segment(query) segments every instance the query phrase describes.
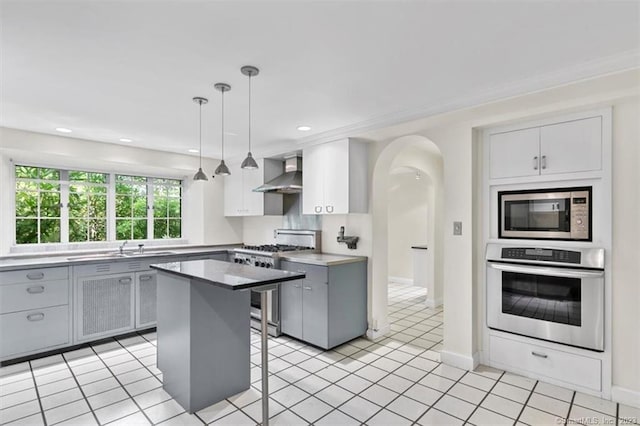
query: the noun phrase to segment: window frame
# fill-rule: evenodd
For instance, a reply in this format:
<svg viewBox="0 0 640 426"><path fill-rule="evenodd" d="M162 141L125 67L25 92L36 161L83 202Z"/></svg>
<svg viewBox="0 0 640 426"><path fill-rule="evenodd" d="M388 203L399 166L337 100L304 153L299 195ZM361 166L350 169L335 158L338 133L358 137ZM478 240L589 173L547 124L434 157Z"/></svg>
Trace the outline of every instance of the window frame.
<svg viewBox="0 0 640 426"><path fill-rule="evenodd" d="M110 172L88 168L80 168L60 166L54 166L29 162L12 162L11 183L12 187L11 206L12 211L11 216L13 220L12 230L13 232L12 247L41 247L46 245L93 244L105 244L123 240L116 239L116 176L120 175L140 177L145 179L147 207L146 212L147 230L146 237L132 241L146 242L176 240L184 240L184 208L185 178L170 176L161 176L139 175L125 171L121 172ZM52 169L59 171L60 201L60 242L40 242L40 233L38 229L38 242L30 243L17 243L16 229L17 211L17 182L26 180L37 181L41 179L17 178L16 170L19 166ZM71 182L68 175L71 171L95 173L101 173L107 175L106 192L106 239L97 241L69 242L69 231L70 219L69 212L69 203L70 185L75 183L82 184L86 182ZM180 236L169 238L154 238L154 186L152 182L156 179L178 181L180 193Z"/></svg>

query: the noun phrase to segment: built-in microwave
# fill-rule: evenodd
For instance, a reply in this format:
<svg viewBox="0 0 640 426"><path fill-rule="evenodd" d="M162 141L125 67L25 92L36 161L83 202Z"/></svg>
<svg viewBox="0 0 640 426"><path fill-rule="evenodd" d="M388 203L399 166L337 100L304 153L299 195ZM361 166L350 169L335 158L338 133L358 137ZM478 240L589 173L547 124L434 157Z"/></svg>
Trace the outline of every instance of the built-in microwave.
<svg viewBox="0 0 640 426"><path fill-rule="evenodd" d="M510 191L498 191L499 238L562 240L592 241L592 218L591 187L573 187L565 188Z"/></svg>

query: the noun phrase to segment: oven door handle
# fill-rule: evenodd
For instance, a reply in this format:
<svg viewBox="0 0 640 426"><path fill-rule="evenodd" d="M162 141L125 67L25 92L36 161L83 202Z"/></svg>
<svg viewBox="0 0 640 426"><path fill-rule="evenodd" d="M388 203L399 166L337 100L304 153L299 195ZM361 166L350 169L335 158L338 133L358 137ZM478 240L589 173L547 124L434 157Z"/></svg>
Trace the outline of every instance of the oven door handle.
<svg viewBox="0 0 640 426"><path fill-rule="evenodd" d="M570 269L524 265L518 265L498 263L489 262L488 264L490 268L503 271L530 274L561 277L572 278L599 278L604 276L604 271L596 271L586 270Z"/></svg>

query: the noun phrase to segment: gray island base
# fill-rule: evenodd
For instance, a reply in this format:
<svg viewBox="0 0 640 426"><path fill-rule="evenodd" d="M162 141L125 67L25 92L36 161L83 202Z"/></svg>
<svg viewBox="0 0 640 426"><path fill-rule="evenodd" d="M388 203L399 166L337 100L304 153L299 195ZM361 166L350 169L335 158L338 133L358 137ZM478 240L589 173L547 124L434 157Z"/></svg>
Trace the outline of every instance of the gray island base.
<svg viewBox="0 0 640 426"><path fill-rule="evenodd" d="M154 265L150 266L158 270L157 311L157 364L163 375L163 388L187 411L192 413L250 388L250 291L261 291L264 295L282 282L304 278L304 273L286 272L211 260L197 260ZM264 359L267 353L266 319L263 325L262 350ZM263 380L263 402L268 401L268 380ZM268 424L268 405L263 403L263 424ZM268 365L263 360L262 369L263 376L268 375Z"/></svg>

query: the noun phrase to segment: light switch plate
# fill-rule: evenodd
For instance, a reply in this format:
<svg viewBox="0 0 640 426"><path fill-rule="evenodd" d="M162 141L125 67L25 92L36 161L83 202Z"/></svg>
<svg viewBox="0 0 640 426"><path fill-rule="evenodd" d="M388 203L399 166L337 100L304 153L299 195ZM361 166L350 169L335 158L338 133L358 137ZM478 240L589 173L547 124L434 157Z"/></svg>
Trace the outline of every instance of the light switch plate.
<svg viewBox="0 0 640 426"><path fill-rule="evenodd" d="M453 235L462 235L462 222L458 221L454 221L456 222L453 222Z"/></svg>

